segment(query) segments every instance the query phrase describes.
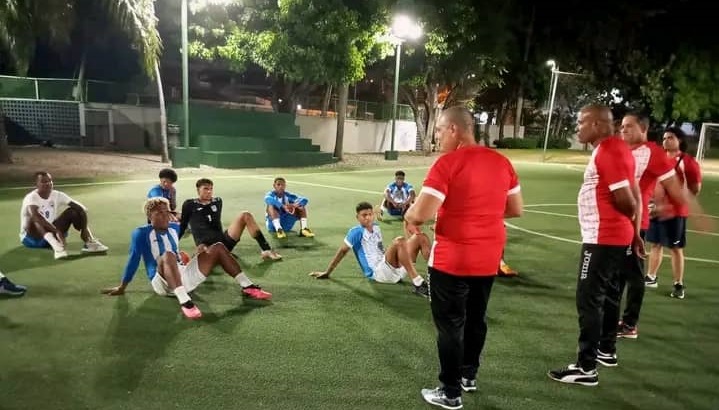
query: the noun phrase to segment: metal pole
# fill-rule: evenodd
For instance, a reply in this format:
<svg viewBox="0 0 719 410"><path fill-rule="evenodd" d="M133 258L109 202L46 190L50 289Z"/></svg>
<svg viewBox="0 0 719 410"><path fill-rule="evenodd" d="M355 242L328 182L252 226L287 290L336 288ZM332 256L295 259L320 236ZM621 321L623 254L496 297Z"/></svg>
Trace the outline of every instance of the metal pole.
<svg viewBox="0 0 719 410"><path fill-rule="evenodd" d="M187 148L189 145L189 74L188 51L188 0L182 0L181 20L182 52L182 84L183 106L183 146Z"/></svg>
<svg viewBox="0 0 719 410"><path fill-rule="evenodd" d="M552 78L553 80L551 85L550 102L546 129L543 150L542 162L544 162L546 158L546 153L551 123L551 119L553 110L556 91L559 76L559 72L555 73L555 69L553 67L552 74Z"/></svg>
<svg viewBox="0 0 719 410"><path fill-rule="evenodd" d="M401 42L398 42L396 46L396 64L395 69L394 90L393 101L391 137L391 142L390 151L393 152L395 151L395 137L397 116L398 94L399 76L400 64L401 46Z"/></svg>

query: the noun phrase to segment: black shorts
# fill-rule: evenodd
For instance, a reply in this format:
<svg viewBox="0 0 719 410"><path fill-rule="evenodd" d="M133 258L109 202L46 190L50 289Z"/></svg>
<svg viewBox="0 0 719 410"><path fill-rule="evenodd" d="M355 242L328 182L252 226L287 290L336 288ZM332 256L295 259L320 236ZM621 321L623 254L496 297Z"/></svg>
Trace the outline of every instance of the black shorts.
<svg viewBox="0 0 719 410"><path fill-rule="evenodd" d="M646 234L646 241L655 244L660 244L665 247L672 248L684 248L686 244L686 217L676 217L664 220L660 220L656 218L651 219L649 228Z"/></svg>
<svg viewBox="0 0 719 410"><path fill-rule="evenodd" d="M197 245L202 244L209 246L219 242L224 244L228 251L232 251L235 246L236 246L237 242L229 236L228 231L226 230L221 234L212 235L204 237L199 241L198 240Z"/></svg>

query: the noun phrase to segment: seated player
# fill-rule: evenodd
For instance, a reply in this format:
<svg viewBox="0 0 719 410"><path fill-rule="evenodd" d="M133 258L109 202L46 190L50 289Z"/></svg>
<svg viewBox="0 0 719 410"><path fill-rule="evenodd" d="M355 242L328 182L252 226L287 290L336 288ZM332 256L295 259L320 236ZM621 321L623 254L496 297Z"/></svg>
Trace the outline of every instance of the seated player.
<svg viewBox="0 0 719 410"><path fill-rule="evenodd" d="M198 198L185 200L182 207L179 238L183 236L189 225L196 246L203 244L209 246L218 242L223 243L228 250L232 251L246 228L259 245L261 249L261 257L266 260L278 260L283 257L273 250L272 250L251 213L244 211L231 223L228 229L223 231L221 220L223 202L221 198L213 196L213 182L205 177L197 181L196 185Z"/></svg>
<svg viewBox="0 0 719 410"><path fill-rule="evenodd" d="M374 213L373 206L367 202L360 202L356 208L356 217L360 224L349 230L342 245L324 272L311 272L310 275L318 279L327 279L350 249L352 249L363 273L369 279L381 283L398 283L407 276L412 279L415 294L425 297L430 296L427 282L417 273L414 264L420 251L425 258L428 258L430 251L429 239L425 234L419 233L411 235L408 239L403 237L396 237L385 252L380 228L374 221Z"/></svg>
<svg viewBox="0 0 719 410"><path fill-rule="evenodd" d="M128 284L132 281L142 257L151 286L155 293L162 296L175 296L180 304L182 313L189 319L197 319L202 316L201 312L188 295L203 282L215 266L219 266L241 286L243 295L255 299L265 300L271 298L271 294L253 283L242 271L238 263L221 242L206 246L202 243L197 249L197 253L186 264L181 259L181 253L178 246L179 240L179 224L170 221L169 203L164 197L149 198L145 203L144 210L151 223L137 228L132 232L129 255L120 286L104 289L102 293L113 296L124 294Z"/></svg>
<svg viewBox="0 0 719 410"><path fill-rule="evenodd" d="M106 252L108 248L93 237L88 225L87 208L61 191L54 190L52 176L47 172L41 171L35 173L35 179L36 189L31 192L24 197L21 208L21 227L20 238L23 245L29 248L53 248L55 260L65 258L69 255L66 250L66 237L71 226L78 230L84 243L82 253L99 253Z"/></svg>
<svg viewBox="0 0 719 410"><path fill-rule="evenodd" d="M305 237L314 237L314 234L308 227L306 206L309 200L286 191L286 179L279 177L274 179L273 190L267 193L265 197L266 211L266 223L268 231L275 233L278 239L286 238L286 231L290 231L299 219L301 228L298 236Z"/></svg>
<svg viewBox="0 0 719 410"><path fill-rule="evenodd" d="M179 217L176 212L177 198L176 190L174 186L178 178L176 173L173 169L165 168L160 171L159 174L160 183L152 187L147 194L147 198L158 197L163 197L169 200L172 221L176 222L179 221Z"/></svg>
<svg viewBox="0 0 719 410"><path fill-rule="evenodd" d="M13 296L23 296L27 290L25 286L13 284L1 271L0 273L0 295Z"/></svg>
<svg viewBox="0 0 719 410"><path fill-rule="evenodd" d="M387 185L384 193L384 197L377 212L377 220L381 221L385 214L393 216L403 217L409 207L414 201L416 196L416 192L411 184L405 181L405 173L401 170L395 171L395 181Z"/></svg>

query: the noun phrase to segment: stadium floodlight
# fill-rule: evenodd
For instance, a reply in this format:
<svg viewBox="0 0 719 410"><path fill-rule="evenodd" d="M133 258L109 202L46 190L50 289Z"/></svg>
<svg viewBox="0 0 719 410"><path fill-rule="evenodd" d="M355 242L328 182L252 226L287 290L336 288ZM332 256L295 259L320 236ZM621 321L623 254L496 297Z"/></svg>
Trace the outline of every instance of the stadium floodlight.
<svg viewBox="0 0 719 410"><path fill-rule="evenodd" d="M556 61L552 59L546 61L546 66L550 67L551 72L550 85L549 104L543 149L542 162L546 161L546 153L549 134L551 126L551 120L554 107L554 103L556 95L556 91L559 78L560 75L583 76L585 74L559 71L559 67Z"/></svg>
<svg viewBox="0 0 719 410"><path fill-rule="evenodd" d="M398 15L394 17L390 33L390 41L395 47L395 54L396 58L392 115L391 137L390 144L390 150L385 152L385 160L398 160L398 153L395 149L395 143L398 97L399 75L400 64L401 44L405 41L418 39L422 34L422 30L420 26L406 15Z"/></svg>

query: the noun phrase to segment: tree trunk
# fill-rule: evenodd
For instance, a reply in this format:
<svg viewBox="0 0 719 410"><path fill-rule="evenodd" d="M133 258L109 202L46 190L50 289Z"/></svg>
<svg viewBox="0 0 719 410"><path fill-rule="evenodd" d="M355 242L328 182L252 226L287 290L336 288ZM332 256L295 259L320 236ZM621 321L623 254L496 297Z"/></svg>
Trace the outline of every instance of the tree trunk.
<svg viewBox="0 0 719 410"><path fill-rule="evenodd" d="M0 107L0 163L5 164L9 164L13 162L11 152L9 147L8 138L5 127L5 116Z"/></svg>
<svg viewBox="0 0 719 410"><path fill-rule="evenodd" d="M521 73L516 103L516 109L513 133L515 138L519 138L519 131L521 124L521 118L523 113L524 93L524 86L526 73ZM527 34L525 38L524 56L523 60L525 68L528 62L529 52L531 45L531 40L533 32L535 17L536 6L533 4L529 25L527 29Z"/></svg>
<svg viewBox="0 0 719 410"><path fill-rule="evenodd" d="M432 152L432 146L434 142L434 130L436 121L443 109L443 105L440 105L438 101L438 86L436 83L428 87L425 87L427 95L426 96L427 115L425 135L426 141L423 141L423 149L426 155L430 155Z"/></svg>
<svg viewBox="0 0 719 410"><path fill-rule="evenodd" d="M332 84L327 84L324 96L323 97L322 103L321 114L322 117L326 117L328 112L328 109L331 98L333 86Z"/></svg>
<svg viewBox="0 0 719 410"><path fill-rule="evenodd" d="M336 140L334 152L333 156L341 161L343 158L343 146L344 128L347 109L348 101L349 83L342 83L339 88L337 121Z"/></svg>
<svg viewBox="0 0 719 410"><path fill-rule="evenodd" d="M82 102L86 101L86 92L85 81L86 61L87 51L83 50L79 68L78 73L78 80L76 85L73 91L73 96L76 101Z"/></svg>
<svg viewBox="0 0 719 410"><path fill-rule="evenodd" d="M498 140L502 140L504 137L504 124L506 117L507 113L509 110L508 104L505 102L500 105L498 113L496 124L498 128Z"/></svg>
<svg viewBox="0 0 719 410"><path fill-rule="evenodd" d="M164 95L162 84L161 75L158 61L156 61L154 67L155 74L158 90L158 94L160 113L160 125L161 147L161 161L164 163L169 163L168 145L167 128L167 119Z"/></svg>

